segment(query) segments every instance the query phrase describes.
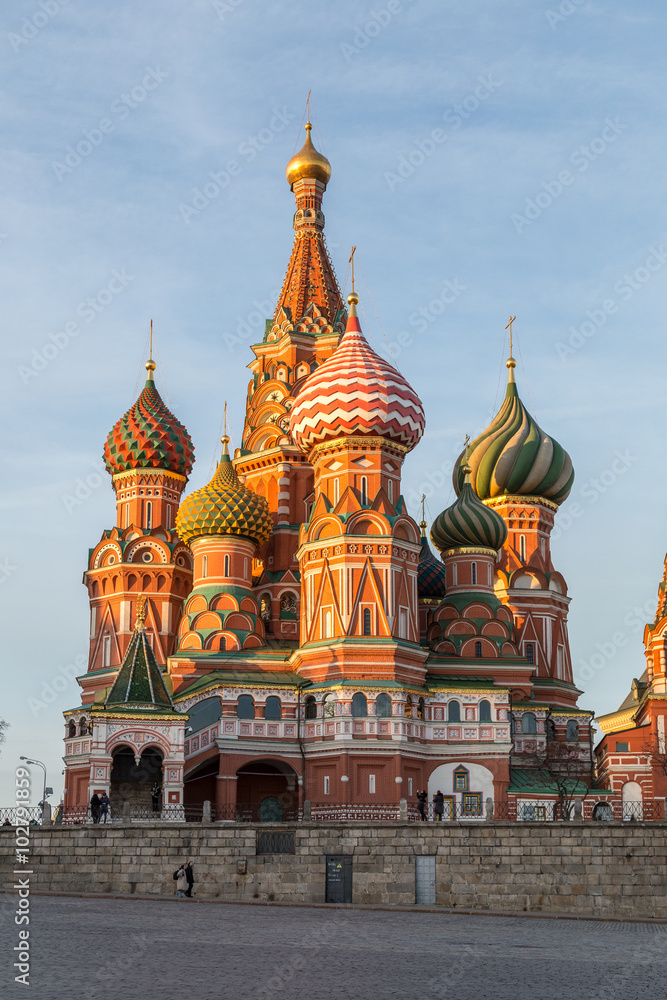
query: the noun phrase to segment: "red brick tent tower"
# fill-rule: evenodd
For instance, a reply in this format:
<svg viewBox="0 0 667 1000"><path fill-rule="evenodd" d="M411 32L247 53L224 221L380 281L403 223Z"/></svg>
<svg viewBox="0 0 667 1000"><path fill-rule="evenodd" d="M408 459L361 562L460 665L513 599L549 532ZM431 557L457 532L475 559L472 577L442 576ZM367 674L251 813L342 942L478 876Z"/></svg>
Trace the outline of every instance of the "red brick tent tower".
<svg viewBox="0 0 667 1000"><path fill-rule="evenodd" d="M633 680L631 690L617 711L597 718L604 735L595 752L600 783L620 797L626 818L645 819L663 818L667 784L667 556L663 576L659 587L656 614L653 622L646 625L644 635L646 668L639 678Z"/></svg>

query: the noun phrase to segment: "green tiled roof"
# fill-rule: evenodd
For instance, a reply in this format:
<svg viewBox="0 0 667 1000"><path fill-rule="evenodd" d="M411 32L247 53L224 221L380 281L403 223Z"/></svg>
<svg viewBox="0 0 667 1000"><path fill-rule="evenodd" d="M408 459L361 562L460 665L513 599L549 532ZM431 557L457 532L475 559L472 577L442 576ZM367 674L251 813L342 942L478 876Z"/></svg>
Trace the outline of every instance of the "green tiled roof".
<svg viewBox="0 0 667 1000"><path fill-rule="evenodd" d="M137 627L134 632L115 681L105 703L107 708L123 705L140 708L173 709L173 703L143 627Z"/></svg>

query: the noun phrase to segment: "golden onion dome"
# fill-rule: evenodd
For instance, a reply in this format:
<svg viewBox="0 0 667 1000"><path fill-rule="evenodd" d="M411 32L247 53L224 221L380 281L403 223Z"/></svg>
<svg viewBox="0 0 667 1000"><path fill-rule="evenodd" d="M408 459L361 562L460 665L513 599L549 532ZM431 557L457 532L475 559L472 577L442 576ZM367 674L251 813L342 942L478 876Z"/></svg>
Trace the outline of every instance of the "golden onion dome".
<svg viewBox="0 0 667 1000"><path fill-rule="evenodd" d="M176 520L176 529L182 541L188 544L195 538L213 535L229 535L247 538L259 546L269 538L273 530L273 522L267 500L241 484L229 456L227 446L229 439L226 435L223 439L223 453L215 475L209 484L189 495L180 505Z"/></svg>
<svg viewBox="0 0 667 1000"><path fill-rule="evenodd" d="M311 178L321 181L326 187L331 175L331 165L327 158L314 147L311 137L312 126L309 120L305 126L307 134L305 144L289 161L286 168L286 176L291 189L296 181L307 178Z"/></svg>

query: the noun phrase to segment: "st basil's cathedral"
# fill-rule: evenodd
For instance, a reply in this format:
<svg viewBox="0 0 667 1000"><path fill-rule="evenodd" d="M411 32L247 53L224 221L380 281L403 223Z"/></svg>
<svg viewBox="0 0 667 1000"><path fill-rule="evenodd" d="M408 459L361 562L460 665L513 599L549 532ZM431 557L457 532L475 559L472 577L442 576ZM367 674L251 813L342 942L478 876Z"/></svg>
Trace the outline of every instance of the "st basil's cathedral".
<svg viewBox="0 0 667 1000"><path fill-rule="evenodd" d="M186 495L195 452L187 430L165 405L154 383L155 361L148 359L146 387L109 433L103 453L116 497L116 522L91 550L84 578L90 601L89 670L80 678L81 704L65 713L65 813L85 808L94 793L108 792L113 813L152 806L177 817L211 802L213 818L275 821L303 816L391 815L403 800L413 810L418 790L443 793L446 817L470 820L521 803L537 811L557 793L530 764L552 740L568 743L585 777L593 770L592 712L578 707L567 631L568 597L566 581L552 562L550 536L558 510L572 488L574 474L568 453L538 426L520 399L510 343L506 396L492 423L466 446L454 468L455 501L428 526L406 509L401 490L402 461L419 443L426 425L423 404L405 378L367 343L357 313L357 291L343 299L325 242L322 200L331 176L330 162L313 146L308 122L304 147L287 163L287 179L296 201L293 248L278 303L252 358L241 446L231 454L226 434L219 466L207 486Z"/></svg>

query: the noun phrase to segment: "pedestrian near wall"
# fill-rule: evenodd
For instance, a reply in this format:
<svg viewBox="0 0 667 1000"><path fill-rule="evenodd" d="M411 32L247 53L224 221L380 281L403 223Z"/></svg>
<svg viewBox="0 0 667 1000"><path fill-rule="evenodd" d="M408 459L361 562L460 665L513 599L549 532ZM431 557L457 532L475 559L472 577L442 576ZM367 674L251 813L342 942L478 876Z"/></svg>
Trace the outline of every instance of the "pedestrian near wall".
<svg viewBox="0 0 667 1000"><path fill-rule="evenodd" d="M101 805L99 796L95 792L90 801L90 806L92 819L94 824L99 823Z"/></svg>
<svg viewBox="0 0 667 1000"><path fill-rule="evenodd" d="M108 814L110 802L109 798L106 792L102 792L104 793L100 797L100 822L107 823L108 818Z"/></svg>
<svg viewBox="0 0 667 1000"><path fill-rule="evenodd" d="M185 865L182 865L175 874L176 880L177 897L181 899L188 888L188 883L185 870Z"/></svg>
<svg viewBox="0 0 667 1000"><path fill-rule="evenodd" d="M193 867L194 861L190 859L184 867L187 883L187 890L185 895L191 898L194 884L194 878Z"/></svg>
<svg viewBox="0 0 667 1000"><path fill-rule="evenodd" d="M442 821L444 806L444 796L441 790L438 789L433 799L435 819L437 821Z"/></svg>
<svg viewBox="0 0 667 1000"><path fill-rule="evenodd" d="M417 792L418 810L422 821L426 821L427 791L423 790Z"/></svg>

